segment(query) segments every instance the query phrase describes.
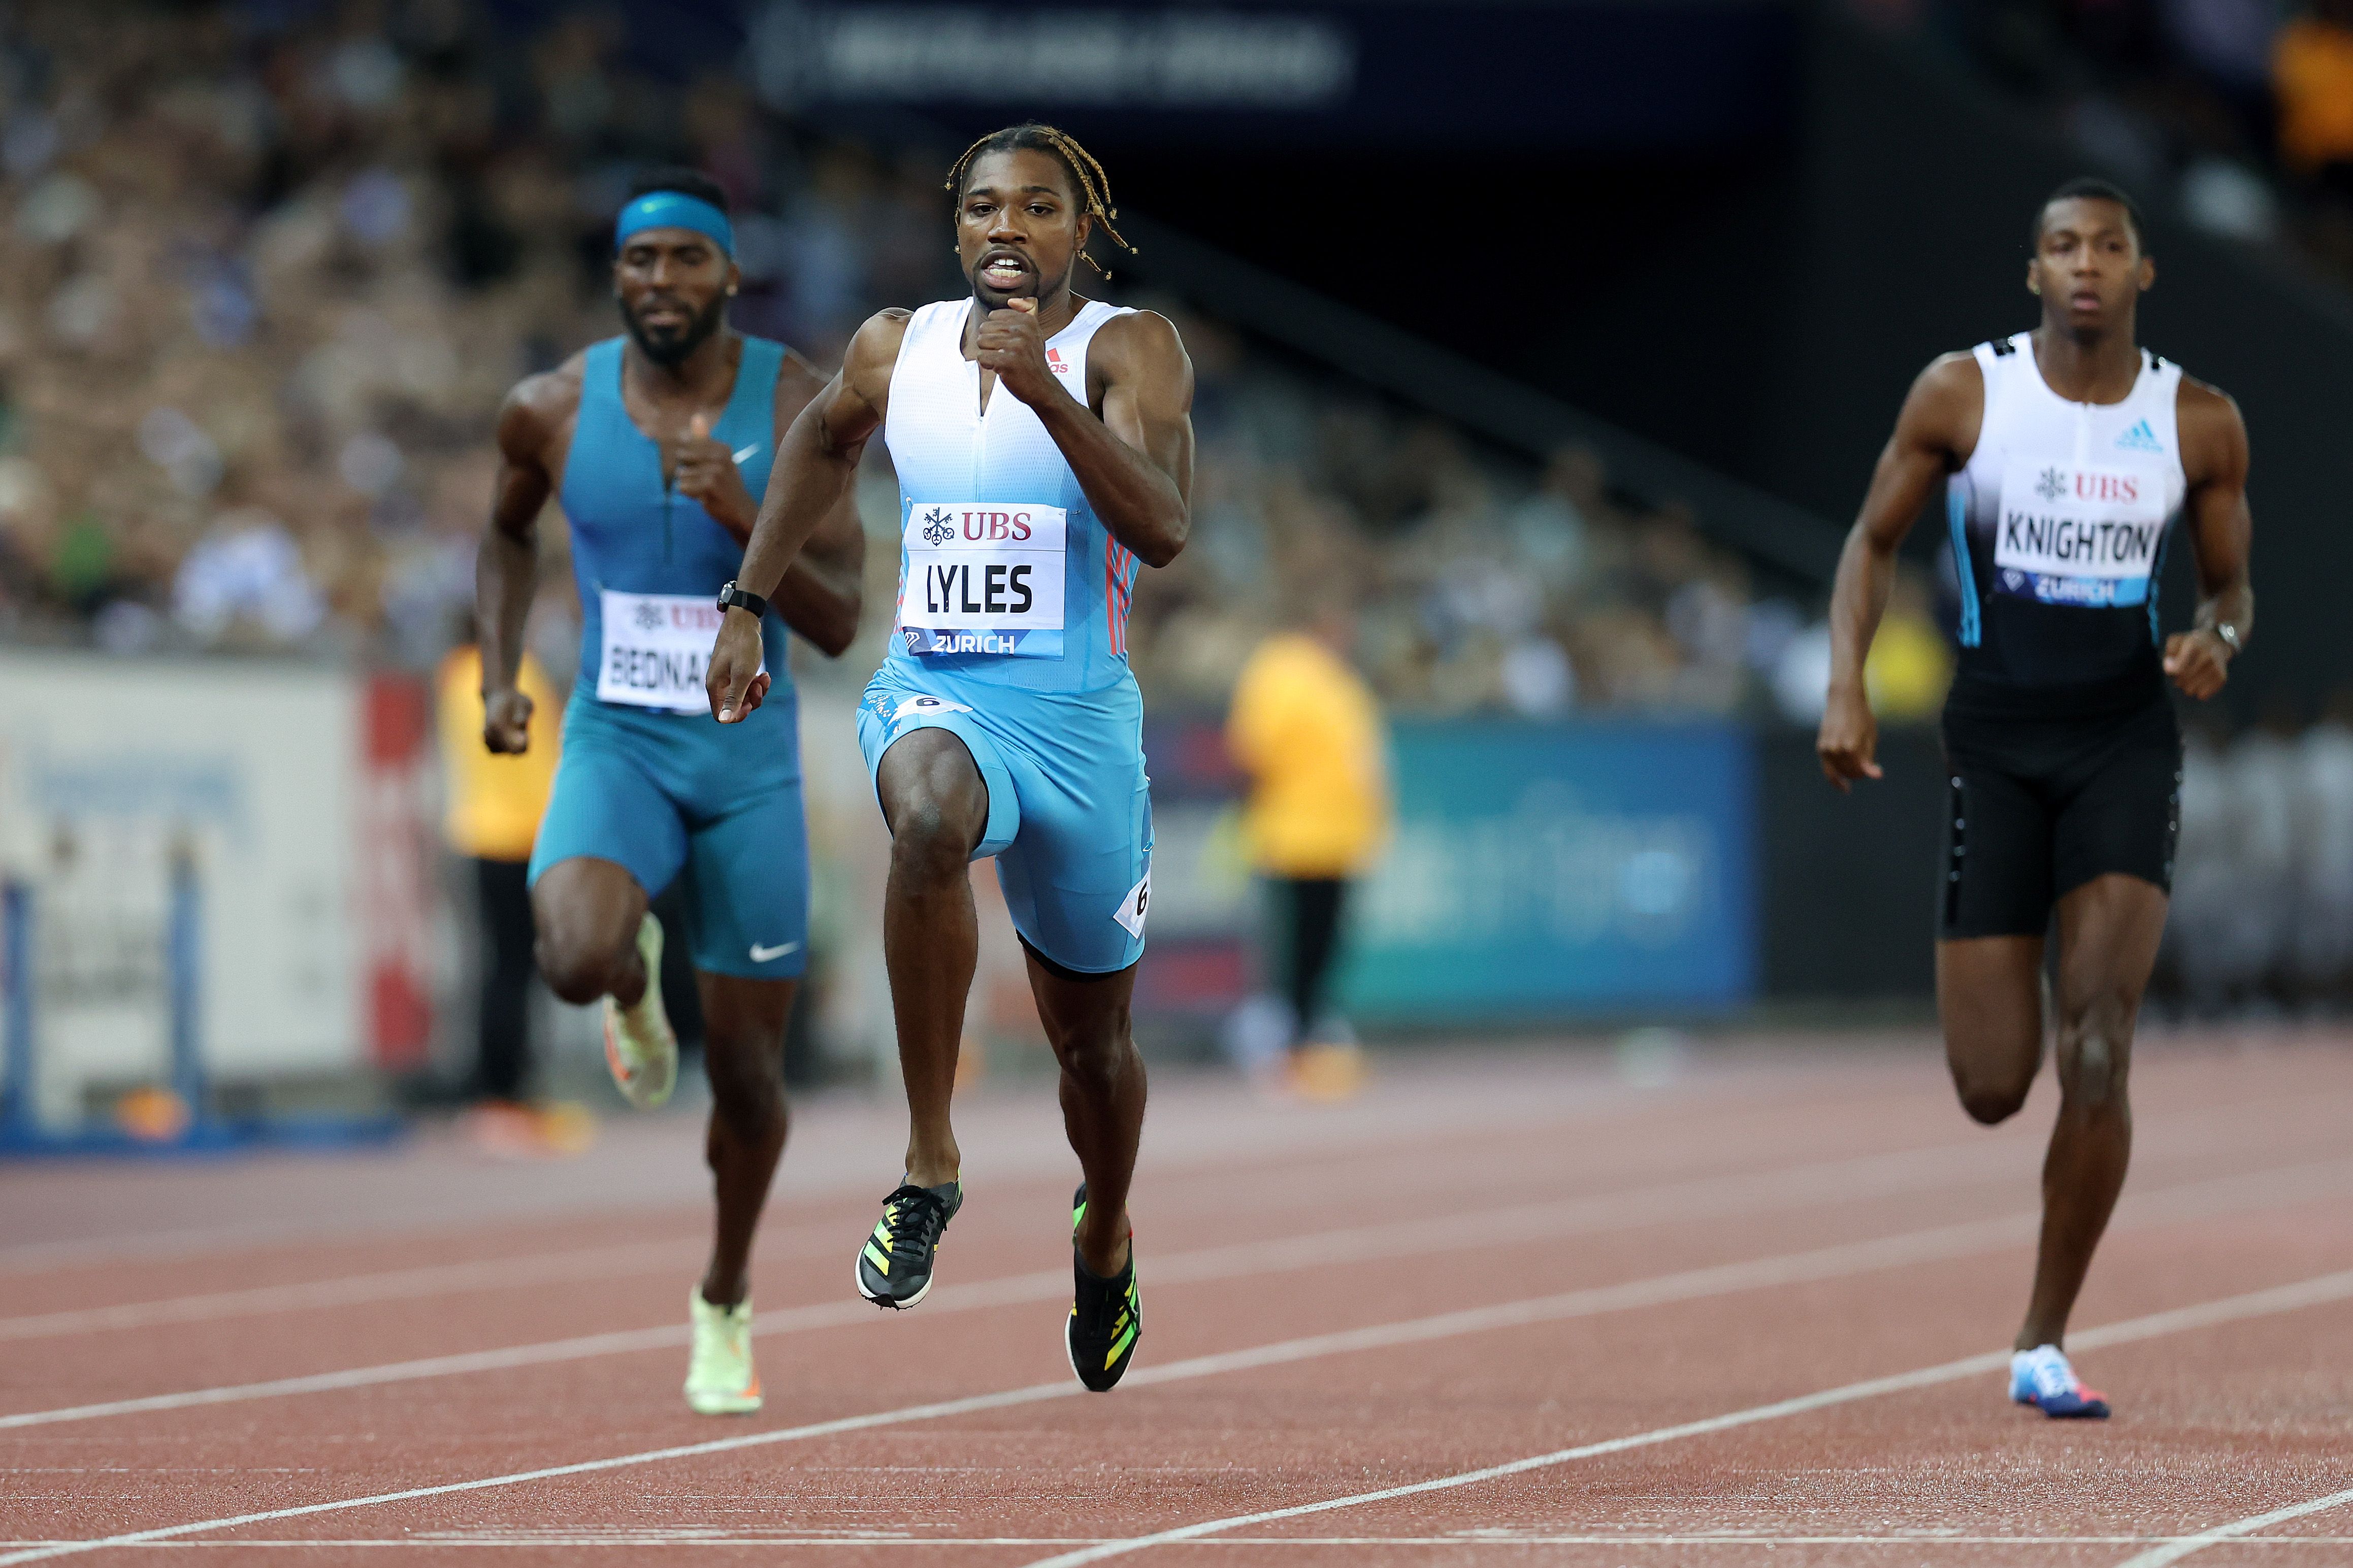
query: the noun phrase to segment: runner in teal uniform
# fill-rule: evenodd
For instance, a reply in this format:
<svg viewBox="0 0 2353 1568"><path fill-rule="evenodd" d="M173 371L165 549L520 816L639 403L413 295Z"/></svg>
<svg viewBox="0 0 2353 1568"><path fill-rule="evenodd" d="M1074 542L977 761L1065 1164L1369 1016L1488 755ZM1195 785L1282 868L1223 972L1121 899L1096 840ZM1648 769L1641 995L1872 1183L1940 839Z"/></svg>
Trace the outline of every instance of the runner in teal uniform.
<svg viewBox="0 0 2353 1568"><path fill-rule="evenodd" d="M615 289L627 331L517 385L501 412L498 495L478 565L488 744L494 752L524 750L531 703L514 686L536 566L535 521L552 495L565 510L584 625L580 673L565 717L563 757L530 868L540 967L554 992L574 1004L603 1001L608 1059L624 1095L641 1107L661 1104L675 1083L677 1042L662 1007L658 976L664 934L647 902L681 879L714 1099L708 1147L718 1197L714 1248L690 1307L695 1338L686 1396L702 1413L748 1413L762 1403L749 1347L748 1251L785 1138L783 1033L806 955L808 874L786 626L835 655L854 638L859 607L863 538L847 504L831 508L760 624L761 658L784 694L754 724L722 730L708 716L702 684L723 587L739 559L782 432L820 384L783 345L735 333L723 318L738 280L723 192L706 177L679 170L641 180L616 224Z"/></svg>
<svg viewBox="0 0 2353 1568"><path fill-rule="evenodd" d="M788 432L739 576L754 595L775 582L850 485L864 443L881 429L902 483L902 559L893 650L860 710L860 736L894 842L883 931L912 1124L903 1176L856 1262L857 1289L879 1306L912 1308L929 1292L939 1237L963 1200L949 1102L977 939L966 861L994 855L1046 1033L1061 1066L1061 1105L1085 1180L1073 1205L1074 1303L1063 1336L1073 1371L1090 1390L1112 1388L1133 1359L1141 1321L1126 1203L1144 1111L1145 1079L1129 1031L1129 1005L1149 906L1151 832L1137 696L1125 649L1126 610L1139 565L1167 563L1189 532L1192 369L1169 321L1078 297L1071 283L1086 239L1112 218L1102 167L1062 132L1028 124L986 136L951 171L956 238L971 296L870 320L853 341L843 370ZM713 710L725 723L755 722L765 689L756 602L725 616L710 671Z"/></svg>

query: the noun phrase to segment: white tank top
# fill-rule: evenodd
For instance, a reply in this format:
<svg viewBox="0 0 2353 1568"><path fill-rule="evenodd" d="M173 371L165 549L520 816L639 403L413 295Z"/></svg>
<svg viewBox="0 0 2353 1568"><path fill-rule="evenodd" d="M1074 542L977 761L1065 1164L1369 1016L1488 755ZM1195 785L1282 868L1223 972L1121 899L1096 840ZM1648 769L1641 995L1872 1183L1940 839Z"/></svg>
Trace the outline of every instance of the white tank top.
<svg viewBox="0 0 2353 1568"><path fill-rule="evenodd" d="M1985 391L1981 431L1968 463L1948 480L1948 519L1962 595L1959 668L1953 700L1964 705L2031 687L2049 696L2160 687L2157 585L2168 540L2187 492L2176 427L2180 368L2147 351L2129 395L2113 405L2068 402L2052 392L2041 374L2029 332L1975 347Z"/></svg>
<svg viewBox="0 0 2353 1568"><path fill-rule="evenodd" d="M923 306L908 321L892 374L884 435L902 489L901 584L890 658L917 667L928 677L1062 693L1096 690L1127 679L1125 624L1139 562L1099 521L1064 457L1035 412L998 384L980 408L980 367L963 354L963 333L974 302L966 298ZM1048 363L1074 401L1086 403L1088 347L1099 328L1126 310L1090 300L1046 345Z"/></svg>

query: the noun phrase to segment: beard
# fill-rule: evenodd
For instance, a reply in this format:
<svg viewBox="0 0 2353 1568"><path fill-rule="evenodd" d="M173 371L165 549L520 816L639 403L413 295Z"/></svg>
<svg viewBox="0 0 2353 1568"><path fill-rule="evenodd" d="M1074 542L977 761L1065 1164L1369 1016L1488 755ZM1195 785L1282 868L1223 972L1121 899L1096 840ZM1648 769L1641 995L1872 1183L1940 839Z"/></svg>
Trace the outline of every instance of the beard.
<svg viewBox="0 0 2353 1568"><path fill-rule="evenodd" d="M691 318L682 329L649 331L624 302L621 311L628 334L649 361L665 368L675 368L723 326L728 298L723 294L715 296L703 310Z"/></svg>

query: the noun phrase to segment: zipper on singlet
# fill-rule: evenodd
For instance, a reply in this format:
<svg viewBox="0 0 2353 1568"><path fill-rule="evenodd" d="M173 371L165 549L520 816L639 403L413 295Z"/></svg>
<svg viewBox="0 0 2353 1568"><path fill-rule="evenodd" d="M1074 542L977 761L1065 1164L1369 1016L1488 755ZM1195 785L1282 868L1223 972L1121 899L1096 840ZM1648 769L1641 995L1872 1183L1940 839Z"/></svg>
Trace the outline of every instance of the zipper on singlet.
<svg viewBox="0 0 2353 1568"><path fill-rule="evenodd" d="M665 470L662 479L662 559L665 565L672 564L672 549L673 531L672 515L675 496L672 475Z"/></svg>

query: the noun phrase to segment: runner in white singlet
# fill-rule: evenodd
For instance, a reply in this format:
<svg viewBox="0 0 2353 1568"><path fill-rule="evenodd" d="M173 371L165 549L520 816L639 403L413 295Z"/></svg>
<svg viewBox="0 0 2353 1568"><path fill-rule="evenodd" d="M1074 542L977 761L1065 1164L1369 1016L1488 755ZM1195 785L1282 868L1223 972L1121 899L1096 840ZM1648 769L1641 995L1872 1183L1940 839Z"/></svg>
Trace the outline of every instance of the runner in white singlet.
<svg viewBox="0 0 2353 1568"><path fill-rule="evenodd" d="M1074 268L1093 229L1111 231L1107 184L1094 159L1053 127L1024 124L982 138L951 171L955 231L970 297L873 318L855 336L841 374L807 408L786 439L740 573L740 592L764 595L851 479L865 441L883 430L902 486L902 575L892 654L860 706L860 736L894 842L883 932L912 1125L902 1179L856 1262L857 1289L878 1306L912 1308L929 1293L939 1237L963 1200L949 1106L977 937L966 862L994 856L1046 1033L1060 1060L1065 1124L1085 1176L1073 1205L1074 1303L1063 1333L1072 1369L1090 1390L1113 1387L1134 1356L1141 1322L1126 1205L1145 1097L1127 1016L1150 899L1151 808L1140 739L1141 703L1125 658L1125 612L1139 564L1164 565L1184 546L1189 526L1191 366L1165 319L1084 300L1071 289ZM710 666L712 708L723 723L740 722L764 696L754 613L726 615Z"/></svg>
<svg viewBox="0 0 2353 1568"><path fill-rule="evenodd" d="M2026 281L2042 303L2041 327L1930 364L1908 397L1841 558L1832 603L1833 676L1817 747L1827 776L1841 788L1880 775L1862 666L1888 595L1897 546L1941 480L1963 598L1958 670L1943 718L1949 797L1936 984L1948 1061L1963 1105L1980 1122L2002 1121L2022 1106L2042 1058L2044 942L2055 913L2056 1067L2062 1099L2043 1176L2044 1215L2032 1291L2012 1358L2010 1397L2055 1416L2105 1417L2108 1402L2078 1381L2062 1348L2068 1318L2126 1173L2132 1135L2126 1085L2136 1017L2166 920L2179 805L2180 741L2165 679L2201 700L2218 691L2253 626L2245 429L2231 400L2136 344L2137 301L2156 278L2130 199L2101 181L2076 181L2057 191L2038 214ZM2200 595L2192 629L2162 637L2158 606L2160 567L2177 519L2188 523Z"/></svg>

